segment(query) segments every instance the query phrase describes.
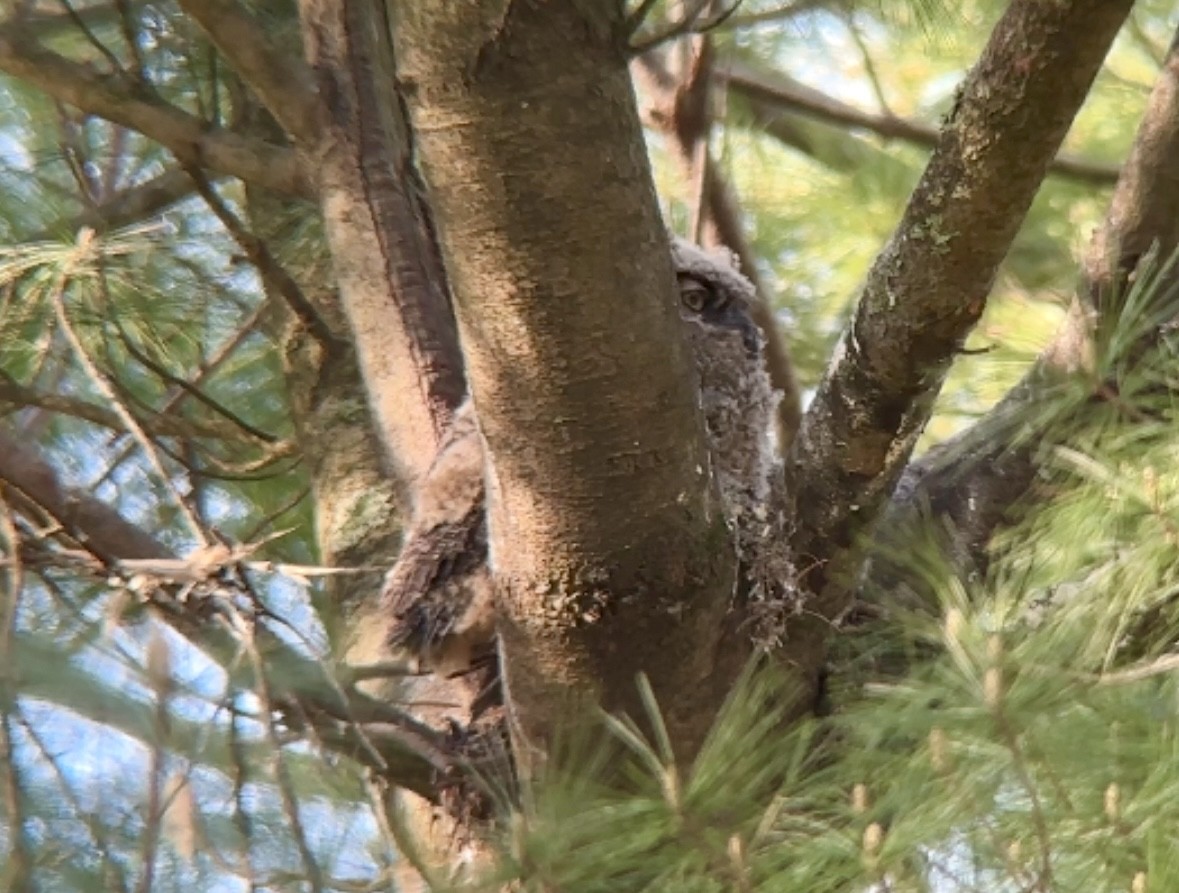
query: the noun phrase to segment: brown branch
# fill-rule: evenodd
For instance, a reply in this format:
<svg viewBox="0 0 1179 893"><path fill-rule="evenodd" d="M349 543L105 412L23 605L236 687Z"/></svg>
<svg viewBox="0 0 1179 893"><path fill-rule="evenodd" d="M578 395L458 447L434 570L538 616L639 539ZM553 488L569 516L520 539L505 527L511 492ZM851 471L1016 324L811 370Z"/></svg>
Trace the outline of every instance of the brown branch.
<svg viewBox="0 0 1179 893"><path fill-rule="evenodd" d="M237 434L244 433L265 444L274 444L280 441L278 437L256 427L229 408L181 376L177 375L139 349L134 340L126 331L119 321L116 314L112 316L112 321L119 335L120 342L131 357L163 381L186 392L211 411L238 429Z"/></svg>
<svg viewBox="0 0 1179 893"><path fill-rule="evenodd" d="M183 171L171 169L147 181L120 191L99 204L54 222L40 231L22 240L29 242L52 240L64 236L74 238L80 229L88 227L100 232L121 228L153 216L190 195L193 190L191 180Z"/></svg>
<svg viewBox="0 0 1179 893"><path fill-rule="evenodd" d="M323 136L314 150L326 230L343 305L351 327L361 372L382 443L402 485L413 486L431 465L442 436L466 390L462 361L445 272L422 185L416 171L410 129L396 91L397 80L383 4L372 0L301 0L300 9L307 49L323 101L315 122Z"/></svg>
<svg viewBox="0 0 1179 893"><path fill-rule="evenodd" d="M471 388L494 484L488 512L490 548L496 559L498 627L511 699L515 756L527 766L571 702L592 693L609 708L645 715L633 680L643 670L668 710L677 745L691 752L706 729L711 693L695 682L708 676L736 565L717 549L718 523L697 414L697 396L674 302L671 258L653 187L626 63L615 37L622 28L621 4L513 3L498 26L481 13L479 0L429 0L399 21L396 37L402 79L417 86L406 97L439 231L446 243Z"/></svg>
<svg viewBox="0 0 1179 893"><path fill-rule="evenodd" d="M843 4L834 0L794 0L794 2L785 4L779 7L759 12L746 13L732 16L726 24L728 29L733 30L752 27L768 22L778 22L785 21L803 14L830 6L839 6Z"/></svg>
<svg viewBox="0 0 1179 893"><path fill-rule="evenodd" d="M295 841L297 850L309 884L313 893L318 893L324 889L322 870L312 851L299 810L299 803L275 723L275 712L267 678L266 666L256 646L248 624L235 617L249 659L253 666L256 680L254 691L259 701L264 716L262 720L267 741L270 746L271 768L280 797L288 829Z"/></svg>
<svg viewBox="0 0 1179 893"><path fill-rule="evenodd" d="M678 37L694 32L700 23L700 19L713 0L687 0L692 4L685 9L680 19L665 24L648 35L635 35L636 39L630 48L632 54L639 55Z"/></svg>
<svg viewBox="0 0 1179 893"><path fill-rule="evenodd" d="M234 0L180 0L180 6L202 28L239 76L253 89L262 103L287 133L300 142L312 143L316 135L317 107L314 84L309 70L302 60L270 40L265 27Z"/></svg>
<svg viewBox="0 0 1179 893"><path fill-rule="evenodd" d="M928 149L935 149L940 143L941 131L935 126L887 114L876 114L860 110L806 85L783 73L765 71L740 60L730 60L716 67L715 77L748 102L755 117L763 121L782 111L802 112L821 120L849 127L867 130L887 139L896 139ZM1049 166L1050 173L1090 185L1105 186L1113 184L1118 176L1118 167L1090 161L1068 153L1058 153Z"/></svg>
<svg viewBox="0 0 1179 893"><path fill-rule="evenodd" d="M65 15L73 26L98 53L105 58L110 66L111 73L122 72L122 65L117 56L97 38L91 29L69 2L69 0L58 0L65 8Z"/></svg>
<svg viewBox="0 0 1179 893"><path fill-rule="evenodd" d="M90 29L106 27L116 23L120 15L115 3L89 4L72 14L65 12L41 12L37 13L17 12L8 18L18 20L20 25L39 39L54 39L75 32L79 18Z"/></svg>
<svg viewBox="0 0 1179 893"><path fill-rule="evenodd" d="M0 404L7 404L15 408L34 407L80 419L116 432L125 433L129 430L118 414L106 407L81 398L55 393L46 393L15 382L0 371ZM136 416L137 423L154 435L186 438L203 437L231 440L240 439L241 431L235 427L211 425L190 420L179 415L160 412L147 419ZM267 435L264 442L273 443L277 439Z"/></svg>
<svg viewBox="0 0 1179 893"><path fill-rule="evenodd" d="M1094 324L1101 318L1113 321L1121 309L1109 299L1124 292L1126 280L1144 254L1156 245L1160 259L1169 257L1179 244L1179 50L1173 42L1154 85L1140 126L1103 222L1084 257L1084 278L1069 317L1023 381L989 414L965 432L930 451L906 470L882 529L902 532L911 529L926 510L947 522L957 558L977 567L986 566L988 545L996 531L1017 517L1012 511L1026 495L1039 470L1042 441L1034 432L1037 407L1063 379L1086 367ZM872 584L888 589L887 579L873 571Z"/></svg>
<svg viewBox="0 0 1179 893"><path fill-rule="evenodd" d="M1082 103L1128 10L1130 0L1083 0L1049 5L1033 0L1016 0L997 24L985 50L965 82L928 165L891 240L874 263L853 318L801 427L788 460L789 491L796 504L795 552L816 614L829 619L843 610L860 564L859 537L871 527L900 477L957 350L982 313L994 277L1073 118Z"/></svg>
<svg viewBox="0 0 1179 893"><path fill-rule="evenodd" d="M50 296L59 331L64 337L82 370L100 395L104 397L138 444L144 457L166 493L172 497L172 502L187 525L195 542L203 546L208 542L206 533L191 505L164 467L154 443L143 430L129 409L120 398L110 378L98 367L75 330L65 303L65 296L75 261L71 259L58 276ZM85 230L79 234L77 257L84 258L94 233Z"/></svg>
<svg viewBox="0 0 1179 893"><path fill-rule="evenodd" d="M326 669L315 661L302 656L260 627L257 634L264 647L265 664L271 672L276 706L294 716L307 717L322 742L375 770L392 782L432 798L434 773L454 768L458 757L451 753L439 735L398 710L356 692L344 693L325 679ZM0 431L0 480L45 510L72 537L106 565L102 573L139 573L145 567L171 568L181 575L193 566L191 561L180 560L171 550L87 491L64 486L51 466L29 448ZM149 596L158 616L198 646L229 662L238 649L237 640L221 629L214 618L197 617L192 607L170 596L164 580ZM369 741L379 742L379 752L373 751Z"/></svg>
<svg viewBox="0 0 1179 893"><path fill-rule="evenodd" d="M63 526L68 534L83 544L110 567L120 558L162 558L172 555L167 548L137 526L127 521L117 512L84 490L62 486L55 470L32 449L0 431L0 478L41 506Z"/></svg>
<svg viewBox="0 0 1179 893"><path fill-rule="evenodd" d="M280 295L291 311L327 351L341 348L341 339L331 328L294 279L273 256L265 242L250 232L222 200L212 185L197 168L186 166L185 170L208 207L212 210L252 263L270 293ZM177 386L188 387L183 381L176 381Z"/></svg>
<svg viewBox="0 0 1179 893"><path fill-rule="evenodd" d="M195 387L199 387L220 369L261 325L265 325L264 320L273 314L273 309L277 304L268 301L257 304L239 324L236 330L219 345L205 361L190 383ZM176 388L166 395L164 401L157 411L162 415L166 414L180 406L191 393L187 390ZM126 460L133 450L133 445L128 445L121 453L113 457L104 476L98 483L107 478ZM189 177L185 175L186 180L191 181Z"/></svg>
<svg viewBox="0 0 1179 893"><path fill-rule="evenodd" d="M0 71L16 78L62 102L137 131L162 144L187 163L205 167L281 193L313 198L315 192L295 151L218 128L126 82L122 77L105 77L84 64L74 62L39 45L26 30L12 23L0 25Z"/></svg>
<svg viewBox="0 0 1179 893"><path fill-rule="evenodd" d="M6 583L0 591L0 765L3 776L0 786L4 810L10 829L6 866L7 882L11 890L32 890L33 848L29 826L25 819L27 792L14 739L18 703L16 685L18 666L16 650L18 611L23 588L24 572L21 560L18 533L2 487L0 487L0 534L3 538L3 549Z"/></svg>

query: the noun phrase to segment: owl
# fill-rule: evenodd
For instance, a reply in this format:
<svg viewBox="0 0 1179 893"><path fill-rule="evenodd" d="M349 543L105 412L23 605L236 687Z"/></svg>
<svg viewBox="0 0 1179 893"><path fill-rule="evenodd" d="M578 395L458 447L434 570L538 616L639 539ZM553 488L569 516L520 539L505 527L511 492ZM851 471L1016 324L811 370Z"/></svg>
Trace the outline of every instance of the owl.
<svg viewBox="0 0 1179 893"><path fill-rule="evenodd" d="M413 521L399 559L386 578L382 594L383 615L393 618L388 643L394 652L416 658L420 670L445 677L467 675L476 689L494 679L494 598L488 566L484 479L484 453L473 406L468 398L461 408L422 486ZM780 477L772 436L778 394L772 389L763 358L763 336L748 312L756 293L726 250L708 252L682 239L673 239L672 256L679 287L680 314L697 375L710 464L740 559L757 575L759 547L773 524L765 508L774 477Z"/></svg>

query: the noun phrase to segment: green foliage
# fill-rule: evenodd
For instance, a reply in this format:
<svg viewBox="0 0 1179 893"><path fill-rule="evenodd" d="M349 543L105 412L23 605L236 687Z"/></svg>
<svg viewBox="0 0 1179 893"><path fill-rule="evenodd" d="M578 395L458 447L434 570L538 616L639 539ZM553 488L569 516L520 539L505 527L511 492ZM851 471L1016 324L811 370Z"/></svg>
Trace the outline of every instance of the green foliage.
<svg viewBox="0 0 1179 893"><path fill-rule="evenodd" d="M1084 445L1055 448L1042 485L1055 494L1010 533L986 580L967 583L932 549L915 550L909 576L934 594L933 605L848 628L834 651L853 655L865 668L844 667L834 715L781 731L791 703L788 678L753 669L734 692L707 743L690 768L677 761L649 695L648 737L627 720L609 720L616 746L610 759L579 754L550 774L537 797L508 821L510 861L532 889L841 891L864 890L1170 890L1179 885L1179 866L1168 840L1179 819L1178 661L1172 651L1179 629L1179 487L1172 460L1179 417L1171 388L1179 343L1157 336L1159 320L1175 318L1174 261L1160 268L1148 258L1094 366L1065 389L1037 429L1046 442ZM1093 382L1116 383L1116 395L1094 400Z"/></svg>
<svg viewBox="0 0 1179 893"><path fill-rule="evenodd" d="M1172 838L1179 795L1173 645L1179 630L1179 481L1174 472L1173 331L1156 344L1148 335L1174 316L1169 267L1145 267L1098 346L1094 367L1019 425L1053 447L1034 513L1006 538L986 580L963 582L915 542L910 577L934 594L933 607L843 630L834 650L846 674L834 691L835 713L819 722L790 725L791 681L765 668L751 668L695 761L679 760L648 691L646 716L608 720L609 739L576 740L499 823L505 868L525 889L574 891L1163 890L1179 888ZM284 376L279 317L239 250L204 206L189 195L147 221L82 233L83 213L159 174L173 159L147 138L57 106L12 78L0 93L0 399L7 433L36 448L65 483L94 494L181 554L196 547L186 511L233 542L259 544L253 558L312 563L317 559L309 487ZM161 823L154 889L298 888L308 874L304 850L321 867L327 889L385 889L393 852L355 765L303 741L273 747L257 695L242 679L249 656L216 654L169 635L165 673L152 663L157 633L125 579L98 579L74 551L22 550L24 579L0 648L0 713L9 743L0 831L5 854L25 835L46 890L131 889L142 882L152 784L169 784L178 805ZM737 96L724 97L712 148L742 204L746 226L806 389L815 387L872 260L892 230L924 162L925 149L783 109L777 115L805 137L787 143ZM749 0L712 33L719 51L782 71L864 109L936 125L1005 2L820 4ZM1077 278L1077 257L1108 202L1107 190L1054 177L1046 182L999 277L991 305L950 378L926 437L937 442L967 425L1011 388L1059 324ZM154 94L215 124L257 112L241 104L243 88L199 31L171 3L79 4L89 35L62 17L45 43L104 74L111 60L146 71ZM1169 34L1172 2L1141 0L1065 147L1093 162L1121 162ZM320 223L306 206L217 187L306 288L331 289ZM289 574L250 571L248 582L272 629L332 671L322 631L339 625L327 587ZM672 223L686 227L692 189L654 136L657 178ZM295 35L293 4L257 3L275 34ZM21 503L5 489L0 524L6 560L14 551L8 528ZM389 508L377 493L356 504L357 529ZM39 544L53 535L48 517L20 527L21 542ZM119 8L134 10L140 40L127 42ZM657 3L648 26L655 27L674 4ZM299 832L283 792L298 800ZM16 585L7 560L3 586Z"/></svg>

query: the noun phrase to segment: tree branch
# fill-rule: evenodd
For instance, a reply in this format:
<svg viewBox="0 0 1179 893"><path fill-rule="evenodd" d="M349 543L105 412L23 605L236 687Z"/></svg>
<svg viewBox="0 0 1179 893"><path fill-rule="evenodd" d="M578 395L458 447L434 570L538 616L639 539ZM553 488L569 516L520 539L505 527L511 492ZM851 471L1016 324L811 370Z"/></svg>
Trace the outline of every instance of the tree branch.
<svg viewBox="0 0 1179 893"><path fill-rule="evenodd" d="M1124 283L1143 255L1155 245L1161 258L1169 257L1179 244L1179 31L1158 76L1102 226L1097 231L1083 261L1085 275L1069 317L1023 381L983 419L958 436L933 449L906 470L889 509L883 530L909 531L925 509L948 522L956 555L975 567L985 567L989 543L997 530L1014 519L1012 510L1026 494L1036 476L1043 445L1037 437L1028 437L1028 420L1036 417L1035 408L1062 379L1084 367L1095 323L1101 317L1113 320L1121 310L1109 298L1125 293ZM888 586L873 572L871 583Z"/></svg>
<svg viewBox="0 0 1179 893"><path fill-rule="evenodd" d="M635 673L646 671L685 753L697 747L715 705L702 703L735 568L719 544L726 536L710 484L690 362L675 304L674 277L622 48L620 4L514 3L498 27L480 12L479 0L432 0L404 7L396 33L398 56L423 167L452 274L465 358L489 465L489 537L495 562L501 643L514 722L514 753L527 767L572 703L588 694L641 718Z"/></svg>
<svg viewBox="0 0 1179 893"><path fill-rule="evenodd" d="M137 131L167 147L181 160L282 193L312 198L315 192L295 151L218 128L147 93L119 77L103 77L85 65L76 63L39 45L24 29L12 23L0 25L0 71L23 81L62 102Z"/></svg>
<svg viewBox="0 0 1179 893"><path fill-rule="evenodd" d="M302 61L270 40L264 27L235 0L180 0L180 6L206 32L213 43L237 73L255 92L260 100L287 133L301 143L312 143L316 137L317 105L314 83L310 71Z"/></svg>
<svg viewBox="0 0 1179 893"><path fill-rule="evenodd" d="M395 709L356 692L345 692L332 683L325 667L302 655L259 625L257 634L276 688L276 699L292 723L307 722L314 727L318 739L365 764L393 782L430 797L436 794L433 788L434 772L453 768L456 762L438 734ZM146 568L209 576L215 566L201 563L201 554L180 560L172 551L88 492L62 485L55 470L32 450L0 431L0 480L44 509L75 539L112 571L130 576L147 573ZM211 617L197 616L200 611L216 613L215 598L198 600L198 608L168 595L167 577L161 575L149 596L160 617L194 643L230 664L237 649L236 640ZM377 751L369 741L375 736L382 745Z"/></svg>
<svg viewBox="0 0 1179 893"><path fill-rule="evenodd" d="M350 325L365 386L381 440L402 485L412 488L428 469L466 388L446 276L424 192L415 169L410 131L399 96L376 92L397 85L388 25L381 0L301 0L300 11L307 50L323 99L316 122L323 135L314 151L319 178L325 226L343 306Z"/></svg>
<svg viewBox="0 0 1179 893"><path fill-rule="evenodd" d="M924 148L933 149L939 145L941 137L937 127L891 115L866 112L833 98L782 73L765 71L741 60L731 59L716 67L715 78L726 84L734 94L747 100L755 118L764 122L785 111L805 113L820 120L870 131L888 139L898 139ZM1066 153L1058 153L1049 166L1050 173L1090 185L1105 186L1113 184L1118 176L1118 167L1094 162Z"/></svg>
<svg viewBox="0 0 1179 893"><path fill-rule="evenodd" d="M982 313L995 272L1013 240L1040 183L1131 5L1130 0L1083 0L1051 5L1034 0L1016 0L997 24L982 56L965 81L928 165L891 240L874 263L853 318L808 412L788 461L789 492L796 503L795 553L816 614L829 619L843 610L860 564L859 536L873 524L901 474L956 352Z"/></svg>
<svg viewBox="0 0 1179 893"><path fill-rule="evenodd" d="M107 407L82 398L56 393L45 393L21 384L0 371L0 403L16 408L35 407L80 419L123 434L128 430L119 415ZM136 422L154 435L187 438L204 437L236 442L240 440L242 431L234 425L192 421L181 415L158 412L147 418L136 417ZM278 439L259 431L264 436L259 439L272 445Z"/></svg>
<svg viewBox="0 0 1179 893"><path fill-rule="evenodd" d="M778 437L780 448L784 451L792 440L801 419L801 398L793 365L774 313L773 305L758 274L756 260L743 230L738 199L706 144L712 120L709 110L711 62L711 49L706 46L691 83L679 85L667 70L662 56L653 50L643 54L632 63L632 75L642 83L647 105L645 116L648 121L675 141L689 181L700 182L703 188L701 215L705 232L693 238L703 237L704 243L725 245L737 255L742 272L753 284L759 299L751 308L751 315L764 334L766 342L765 357L772 384L784 396L779 406Z"/></svg>
<svg viewBox="0 0 1179 893"><path fill-rule="evenodd" d="M106 564L112 566L119 558L162 558L171 554L168 549L137 526L128 522L117 512L85 491L63 486L59 481L56 471L33 450L0 431L0 478L41 506L61 524L70 536L84 544Z"/></svg>
<svg viewBox="0 0 1179 893"><path fill-rule="evenodd" d="M73 239L82 228L88 227L103 232L120 228L153 216L190 195L193 190L192 180L181 170L169 169L148 181L126 188L101 203L54 222L42 230L22 240L29 242L44 241L66 236Z"/></svg>

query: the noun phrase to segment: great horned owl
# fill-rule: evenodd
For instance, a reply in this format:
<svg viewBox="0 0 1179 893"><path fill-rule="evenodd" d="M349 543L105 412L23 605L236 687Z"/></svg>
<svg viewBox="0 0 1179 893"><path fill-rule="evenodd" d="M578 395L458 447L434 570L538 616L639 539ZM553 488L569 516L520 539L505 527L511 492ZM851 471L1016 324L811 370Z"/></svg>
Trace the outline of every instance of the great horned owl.
<svg viewBox="0 0 1179 893"><path fill-rule="evenodd" d="M385 609L394 621L388 640L394 651L416 657L421 669L445 676L468 673L481 667L491 668L485 679L493 678L494 604L487 562L483 448L470 399L462 407L421 488L412 525L398 561L387 576L383 592ZM679 285L680 313L697 370L711 464L742 561L753 564L754 542L765 533L765 504L774 468L774 448L770 439L777 398L764 367L762 335L747 311L755 296L751 283L737 271L727 251L708 252L677 238L671 248Z"/></svg>

